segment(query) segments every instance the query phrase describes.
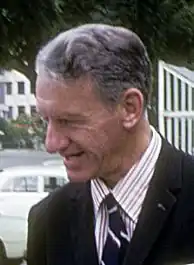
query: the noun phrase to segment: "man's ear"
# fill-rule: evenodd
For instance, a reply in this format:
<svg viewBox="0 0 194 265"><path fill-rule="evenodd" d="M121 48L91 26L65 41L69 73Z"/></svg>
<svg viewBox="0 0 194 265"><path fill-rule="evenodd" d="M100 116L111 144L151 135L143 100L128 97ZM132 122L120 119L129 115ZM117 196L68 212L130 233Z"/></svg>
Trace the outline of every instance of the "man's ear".
<svg viewBox="0 0 194 265"><path fill-rule="evenodd" d="M134 127L140 120L143 114L144 110L144 99L143 95L139 89L135 88L128 88L123 94L120 101L119 108L123 125L125 128L126 129L128 130Z"/></svg>

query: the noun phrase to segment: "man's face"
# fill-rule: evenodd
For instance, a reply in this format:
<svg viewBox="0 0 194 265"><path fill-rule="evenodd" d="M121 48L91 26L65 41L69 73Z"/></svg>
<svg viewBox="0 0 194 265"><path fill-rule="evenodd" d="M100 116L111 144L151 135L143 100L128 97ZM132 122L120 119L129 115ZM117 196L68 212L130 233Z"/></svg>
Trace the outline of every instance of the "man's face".
<svg viewBox="0 0 194 265"><path fill-rule="evenodd" d="M119 116L117 110L110 111L93 92L90 82L80 80L75 82L64 83L63 81L57 81L47 77L43 77L39 76L37 80L36 95L38 111L47 122L47 131L45 144L48 152L53 153L58 153L63 157L67 172L71 180L78 181L83 181L97 177L110 174L118 169L121 157L122 149L124 145L123 128L120 122Z"/></svg>

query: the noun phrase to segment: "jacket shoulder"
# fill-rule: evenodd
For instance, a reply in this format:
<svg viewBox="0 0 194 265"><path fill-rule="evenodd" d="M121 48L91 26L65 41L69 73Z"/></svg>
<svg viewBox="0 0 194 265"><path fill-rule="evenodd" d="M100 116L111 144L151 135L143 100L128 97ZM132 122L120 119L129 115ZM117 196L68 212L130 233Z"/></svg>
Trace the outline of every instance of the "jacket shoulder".
<svg viewBox="0 0 194 265"><path fill-rule="evenodd" d="M40 201L36 204L31 207L29 214L29 219L35 217L36 220L40 218L43 218L44 216L48 211L48 210L54 206L56 207L58 205L62 202L64 203L62 204L68 208L71 206L71 199L75 197L77 193L78 193L86 188L86 183L69 183L64 186L57 189L51 193L46 197Z"/></svg>

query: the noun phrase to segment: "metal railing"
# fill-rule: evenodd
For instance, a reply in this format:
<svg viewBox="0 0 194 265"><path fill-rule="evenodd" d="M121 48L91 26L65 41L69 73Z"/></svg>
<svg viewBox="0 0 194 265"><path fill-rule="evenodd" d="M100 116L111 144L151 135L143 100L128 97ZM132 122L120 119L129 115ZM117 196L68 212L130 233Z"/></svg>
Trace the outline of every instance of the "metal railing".
<svg viewBox="0 0 194 265"><path fill-rule="evenodd" d="M158 66L158 116L159 130L164 137L171 143L178 148L188 153L193 154L194 142L194 81L186 77L169 65L162 61L159 61Z"/></svg>

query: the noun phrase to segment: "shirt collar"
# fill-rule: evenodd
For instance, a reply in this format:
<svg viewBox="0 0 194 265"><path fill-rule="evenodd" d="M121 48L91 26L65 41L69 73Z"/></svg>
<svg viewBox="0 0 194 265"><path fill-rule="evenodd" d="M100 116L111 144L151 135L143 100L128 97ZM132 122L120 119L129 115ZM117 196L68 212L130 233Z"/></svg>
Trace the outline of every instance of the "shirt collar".
<svg viewBox="0 0 194 265"><path fill-rule="evenodd" d="M161 138L160 136L153 127L151 127L152 133L152 137L147 149L142 156L139 162L134 165L128 172L117 184L112 190L107 187L104 182L100 179L95 179L91 181L91 189L94 206L95 215L97 215L101 205L106 196L111 192L118 203L125 213L134 221L137 219L139 212L140 207L143 201L143 197L145 194L141 191L146 191L154 170L156 162L158 158L161 148Z"/></svg>

